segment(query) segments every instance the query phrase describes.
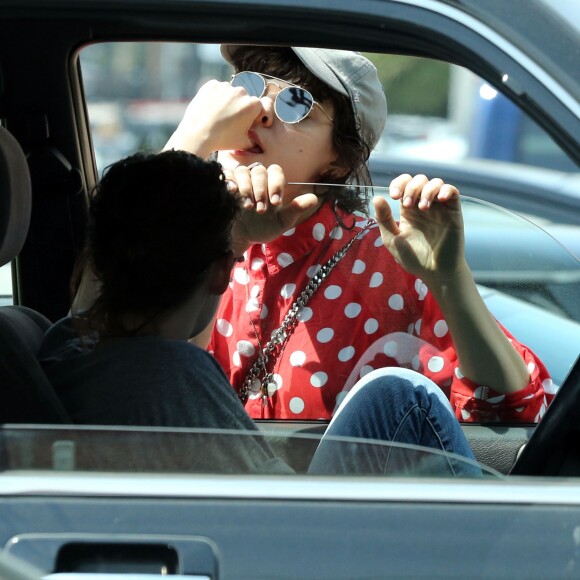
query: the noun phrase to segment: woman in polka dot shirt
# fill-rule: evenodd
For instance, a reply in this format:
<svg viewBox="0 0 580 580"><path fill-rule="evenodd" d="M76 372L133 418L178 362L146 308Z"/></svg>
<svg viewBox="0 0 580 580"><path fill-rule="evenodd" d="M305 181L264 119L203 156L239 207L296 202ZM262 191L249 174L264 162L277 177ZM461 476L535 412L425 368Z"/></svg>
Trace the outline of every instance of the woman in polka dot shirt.
<svg viewBox="0 0 580 580"><path fill-rule="evenodd" d="M384 198L373 199L376 221L361 217L368 203L363 189L332 186L353 182L370 183L365 161L382 132L386 117L386 101L373 64L357 53L323 49L222 46L222 54L237 70L260 73L235 77L231 84L212 81L200 89L166 148L183 148L207 157L215 150L231 182L231 190L241 197L244 209L234 228L234 250L239 257L212 329L197 339L218 359L252 418L328 419L356 383L375 368L407 367L429 378L444 391L459 421L538 422L553 397L555 389L542 362L496 322L484 306L464 257L462 217L458 189L437 179L403 174L390 183L390 197L401 202L400 223L396 223ZM292 116L299 104L307 114L297 121ZM247 81L258 81L259 89Z"/></svg>

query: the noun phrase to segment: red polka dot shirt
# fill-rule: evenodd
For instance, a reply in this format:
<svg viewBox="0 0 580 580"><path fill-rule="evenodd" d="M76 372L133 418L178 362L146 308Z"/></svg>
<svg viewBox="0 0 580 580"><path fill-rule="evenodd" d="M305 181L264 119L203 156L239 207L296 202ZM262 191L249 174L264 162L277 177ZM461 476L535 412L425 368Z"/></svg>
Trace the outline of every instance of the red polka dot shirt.
<svg viewBox="0 0 580 580"><path fill-rule="evenodd" d="M315 215L268 244L254 245L246 253L244 261L235 265L231 282L221 302L209 349L223 367L232 385L238 392L261 347L265 345L315 273L353 237L358 237L298 315L298 323L279 356L268 363L268 371L274 374L269 397L265 406L256 383L250 390L244 407L252 418L305 419L329 419L350 388L364 375L374 369L391 366L411 368L426 375L441 387L449 398L459 420L469 422L538 422L555 394L555 388L543 364L530 349L519 343L503 328L528 366L530 378L528 386L517 393L503 394L472 382L462 375L453 343L439 307L424 283L401 268L383 246L377 225L362 219L350 230L339 227L333 209L325 203ZM353 225L355 217L348 214L340 214L344 224Z"/></svg>

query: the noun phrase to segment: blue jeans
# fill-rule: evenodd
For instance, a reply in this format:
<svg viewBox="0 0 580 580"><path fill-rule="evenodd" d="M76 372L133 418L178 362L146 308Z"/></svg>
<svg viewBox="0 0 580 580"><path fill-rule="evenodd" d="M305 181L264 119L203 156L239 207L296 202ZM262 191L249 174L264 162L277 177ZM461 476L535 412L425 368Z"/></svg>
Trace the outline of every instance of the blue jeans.
<svg viewBox="0 0 580 580"><path fill-rule="evenodd" d="M336 474L465 476L476 477L481 476L481 471L458 422L447 398L435 383L424 376L411 370L400 368L383 368L371 372L356 383L338 408L316 451L309 468L309 474ZM350 441L346 438L368 439L376 441L366 444ZM398 445L389 445L384 442L392 442ZM425 447L433 449L426 452Z"/></svg>

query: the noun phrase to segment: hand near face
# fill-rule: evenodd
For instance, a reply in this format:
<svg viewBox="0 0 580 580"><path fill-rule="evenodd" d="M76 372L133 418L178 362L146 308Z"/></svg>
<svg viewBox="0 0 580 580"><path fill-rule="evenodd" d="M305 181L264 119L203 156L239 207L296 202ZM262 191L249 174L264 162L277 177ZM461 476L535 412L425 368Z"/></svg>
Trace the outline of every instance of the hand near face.
<svg viewBox="0 0 580 580"><path fill-rule="evenodd" d="M266 243L275 239L304 219L318 207L320 201L312 192L298 195L285 203L284 196L285 178L282 168L278 165L272 165L267 168L260 164L253 164L247 167L239 165L234 170L225 170L226 179L230 182L230 191L240 197L242 210L233 227L234 246L239 254L254 243Z"/></svg>
<svg viewBox="0 0 580 580"><path fill-rule="evenodd" d="M256 97L250 97L242 87L232 87L230 83L211 80L202 86L188 106L178 127L165 146L164 150L172 149L185 150L205 158L212 152L221 149L246 149L252 145L248 135L249 128L262 110L260 100Z"/></svg>
<svg viewBox="0 0 580 580"><path fill-rule="evenodd" d="M397 226L386 199L375 197L373 202L384 245L398 262L409 272L421 278L428 284L456 274L465 268L463 223L458 190L452 185L444 183L441 179L429 179L423 175L411 176L407 174L398 177L391 182L389 190L392 199L401 201L400 221Z"/></svg>

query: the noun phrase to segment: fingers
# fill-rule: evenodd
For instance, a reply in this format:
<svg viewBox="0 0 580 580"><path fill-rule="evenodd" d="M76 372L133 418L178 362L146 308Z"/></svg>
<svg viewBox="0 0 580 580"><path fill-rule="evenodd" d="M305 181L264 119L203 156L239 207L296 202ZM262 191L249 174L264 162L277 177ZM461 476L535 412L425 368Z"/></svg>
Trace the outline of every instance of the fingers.
<svg viewBox="0 0 580 580"><path fill-rule="evenodd" d="M260 163L254 163L248 166L244 166L240 165L233 169L224 171L227 180L231 180L236 185L229 190L237 191L238 195L242 201L242 206L246 209L255 208L256 213L265 213L270 206L276 206L281 203L285 182L285 178L282 168L278 165L272 165L267 168Z"/></svg>
<svg viewBox="0 0 580 580"><path fill-rule="evenodd" d="M387 243L389 239L399 233L399 229L392 213L391 209L387 200L380 196L375 196L373 199L376 220L380 228L384 244Z"/></svg>
<svg viewBox="0 0 580 580"><path fill-rule="evenodd" d="M278 219L282 227L282 231L285 231L295 226L307 212L311 211L318 205L319 201L318 197L310 192L296 197L292 201L287 207L281 208L278 214Z"/></svg>
<svg viewBox="0 0 580 580"><path fill-rule="evenodd" d="M447 202L459 197L459 191L455 186L445 183L441 178L435 178L430 180L424 175L420 174L413 177L408 174L403 174L394 179L391 183L389 188L391 199L400 200L404 208L411 208L416 206L421 210L428 210L434 201Z"/></svg>
<svg viewBox="0 0 580 580"><path fill-rule="evenodd" d="M211 80L203 85L187 107L183 117L176 130L163 149L180 149L192 152L202 157L206 157L213 151L219 150L236 149L244 150L251 147L252 143L248 136L248 132L255 119L259 116L263 105L258 97L250 97L242 87L232 87L230 83Z"/></svg>

